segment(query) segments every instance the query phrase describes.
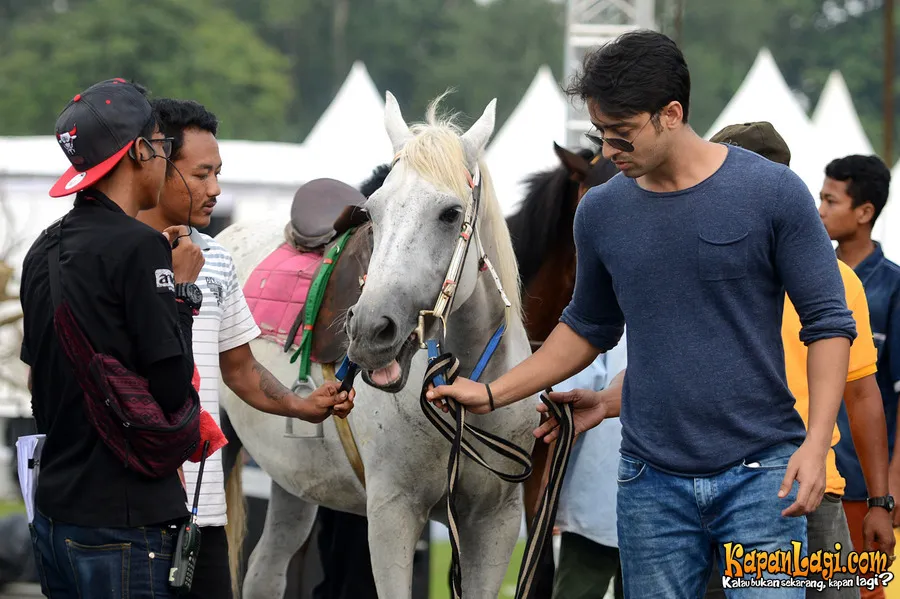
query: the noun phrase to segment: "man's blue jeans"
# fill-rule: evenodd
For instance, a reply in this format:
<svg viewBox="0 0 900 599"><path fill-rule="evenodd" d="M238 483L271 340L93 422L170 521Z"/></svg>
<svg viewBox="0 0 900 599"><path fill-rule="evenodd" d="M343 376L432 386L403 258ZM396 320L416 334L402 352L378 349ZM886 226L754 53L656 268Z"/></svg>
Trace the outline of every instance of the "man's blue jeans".
<svg viewBox="0 0 900 599"><path fill-rule="evenodd" d="M790 550L792 541L801 541L801 556L805 556L807 547L807 517L782 517L781 512L795 500L798 489L796 481L787 497L777 497L788 461L798 447L792 444L781 444L747 458L741 463L717 475L701 478L681 477L661 472L638 460L621 455L618 469L617 526L625 599L696 599L704 596L713 566L713 550L727 542L741 543L746 553L753 550ZM804 599L805 588L768 588L752 587L726 591L726 596L743 598L771 597ZM766 574L762 578L785 578ZM714 565L721 570L723 563Z"/></svg>
<svg viewBox="0 0 900 599"><path fill-rule="evenodd" d="M37 567L44 595L53 599L168 599L174 596L168 585L168 576L178 529L165 527L107 528L88 528L63 523L47 518L36 511L31 529Z"/></svg>

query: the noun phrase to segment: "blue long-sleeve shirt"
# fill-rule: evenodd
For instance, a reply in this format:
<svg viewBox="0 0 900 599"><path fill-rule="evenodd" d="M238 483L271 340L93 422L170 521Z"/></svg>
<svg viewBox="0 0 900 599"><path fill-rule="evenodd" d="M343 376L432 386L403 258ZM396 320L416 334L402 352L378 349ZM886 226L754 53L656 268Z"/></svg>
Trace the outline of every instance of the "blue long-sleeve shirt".
<svg viewBox="0 0 900 599"><path fill-rule="evenodd" d="M715 174L692 188L670 193L652 193L620 174L586 194L576 212L574 230L578 260L575 292L560 320L603 352L615 345L628 321L628 369L623 388L621 452L672 474L700 476L721 472L757 451L785 441L802 442L806 431L786 382L781 329L785 290L795 306L803 324L800 337L807 344L830 337L856 338L855 323L848 308L834 252L807 187L791 170L745 150L729 146L727 159Z"/></svg>

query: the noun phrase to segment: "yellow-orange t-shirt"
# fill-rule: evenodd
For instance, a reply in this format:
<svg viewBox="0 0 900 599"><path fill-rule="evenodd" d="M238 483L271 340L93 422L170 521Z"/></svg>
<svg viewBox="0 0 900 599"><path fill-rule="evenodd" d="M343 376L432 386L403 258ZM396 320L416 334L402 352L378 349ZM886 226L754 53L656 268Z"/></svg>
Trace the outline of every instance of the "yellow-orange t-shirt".
<svg viewBox="0 0 900 599"><path fill-rule="evenodd" d="M845 291L847 305L856 321L857 337L851 346L847 382L858 380L876 372L877 351L874 345L867 302L863 286L860 280L851 268L842 262L838 261ZM809 395L807 373L807 359L808 349L799 338L801 327L799 316L790 300L785 295L785 301L782 332L785 355L785 363L788 386L796 400L795 407L808 427ZM845 482L837 470L834 449L829 450L826 460L826 492L842 495L845 487ZM840 441L839 429L835 424L831 444L832 448Z"/></svg>

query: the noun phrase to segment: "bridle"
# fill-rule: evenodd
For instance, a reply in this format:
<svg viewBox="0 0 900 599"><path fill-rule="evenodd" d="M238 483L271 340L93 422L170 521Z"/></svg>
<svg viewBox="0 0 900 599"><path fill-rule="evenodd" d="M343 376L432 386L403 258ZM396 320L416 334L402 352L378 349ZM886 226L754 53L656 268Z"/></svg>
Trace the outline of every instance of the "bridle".
<svg viewBox="0 0 900 599"><path fill-rule="evenodd" d="M504 318L488 342L469 378L478 381L504 336L511 309L511 305L496 271L485 252L476 226L481 200L481 174L477 164L474 173L466 172L470 193L470 198L443 285L433 308L419 312L416 334L421 348L428 350L428 363L420 394L420 406L425 415L440 433L451 442L448 471L447 515L452 551L451 578L453 599L460 599L462 595L462 579L456 498L462 455L467 456L506 482L521 483L528 479L533 469L530 453L515 444L465 422L466 411L452 397L445 400L454 421L453 425L442 418L441 411L425 398L430 385L453 384L459 373L459 361L450 353L440 353L446 338L447 323L470 248L473 240L478 257L479 273L489 271L504 306ZM549 480L527 542L517 582L516 599L523 599L529 596L541 555L550 539L560 492L574 438L572 405L553 403L545 391L540 398L559 423L560 434L552 458ZM462 438L465 431L483 446L521 466L521 473L508 473L491 466L467 439ZM342 381L342 390L350 390L359 368L346 359L336 375ZM437 334L426 338L429 321L439 326ZM398 153L391 164L392 168L401 158L403 153Z"/></svg>

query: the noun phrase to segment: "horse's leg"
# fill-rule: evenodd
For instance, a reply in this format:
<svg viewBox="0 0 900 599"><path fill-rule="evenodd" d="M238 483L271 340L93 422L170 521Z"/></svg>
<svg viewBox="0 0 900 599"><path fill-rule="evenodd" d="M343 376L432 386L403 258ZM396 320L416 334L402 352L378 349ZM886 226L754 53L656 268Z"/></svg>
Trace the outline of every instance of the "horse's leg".
<svg viewBox="0 0 900 599"><path fill-rule="evenodd" d="M273 481L263 533L251 555L243 588L243 599L270 599L283 597L286 586L286 579L288 567L291 560L310 535L315 519L317 507L290 494Z"/></svg>
<svg viewBox="0 0 900 599"><path fill-rule="evenodd" d="M522 513L518 490L501 499L496 508L474 510L460 515L460 550L462 574L462 597L469 599L494 599L498 596L518 538L521 524Z"/></svg>
<svg viewBox="0 0 900 599"><path fill-rule="evenodd" d="M411 599L412 567L416 544L427 521L427 514L423 512L422 499L401 495L399 491L400 487L391 488L391 483L387 482L383 485L372 485L367 479L367 492L368 496L367 509L369 542L372 564L372 569L379 599Z"/></svg>

